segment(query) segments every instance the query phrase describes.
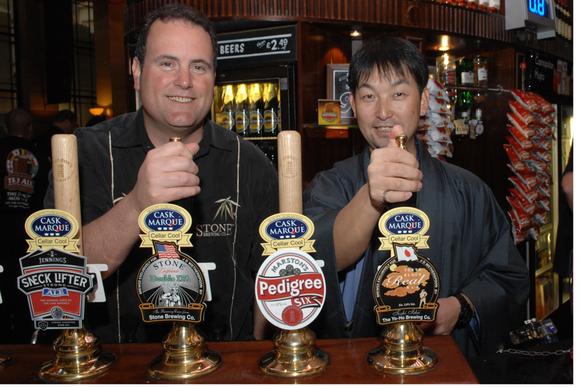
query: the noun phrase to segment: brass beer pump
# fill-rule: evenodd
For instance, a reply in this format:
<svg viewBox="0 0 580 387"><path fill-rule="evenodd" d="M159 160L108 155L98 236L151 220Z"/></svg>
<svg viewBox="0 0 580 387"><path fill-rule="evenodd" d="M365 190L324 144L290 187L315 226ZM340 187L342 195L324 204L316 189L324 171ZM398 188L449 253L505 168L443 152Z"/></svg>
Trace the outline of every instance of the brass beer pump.
<svg viewBox="0 0 580 387"><path fill-rule="evenodd" d="M315 334L309 327L292 330L282 329L277 335L274 340L275 349L263 356L259 362L259 366L264 373L271 375L285 377L300 377L314 375L324 371L328 363L328 355L315 346ZM302 213L302 181L300 136L296 131L289 130L278 133L278 161L279 183L279 198L280 212L287 212Z"/></svg>
<svg viewBox="0 0 580 387"><path fill-rule="evenodd" d="M208 349L204 338L197 331L192 323L178 322L173 322L171 330L165 338L162 344L163 349L163 353L152 362L147 372L148 376L153 379L166 380L187 380L199 377L210 373L214 371L221 365L222 361L219 354ZM183 140L179 137L171 137L168 142L180 142Z"/></svg>
<svg viewBox="0 0 580 387"><path fill-rule="evenodd" d="M369 352L368 357L369 364L378 371L391 374L408 375L419 374L429 371L437 362L437 355L429 348L423 346L423 331L415 322L395 322L386 326L383 335L383 344L377 348ZM403 134L396 137L397 146L402 149L406 149L407 136Z"/></svg>
<svg viewBox="0 0 580 387"><path fill-rule="evenodd" d="M97 337L82 327L78 329L66 329L55 341L53 345L56 355L56 359L43 364L39 372L39 376L42 380L59 383L68 382L76 382L100 375L108 370L116 358L113 354L102 352ZM53 135L52 140L53 174L54 184L55 208L66 211L76 218L80 225L80 203L76 136L72 135ZM82 237L79 229L79 253L82 254Z"/></svg>
<svg viewBox="0 0 580 387"><path fill-rule="evenodd" d="M161 356L153 362L148 370L148 376L154 379L175 380L186 380L199 377L215 371L221 363L221 357L214 351L208 350L204 338L199 334L191 323L184 323L174 322L171 330L164 340L162 345L164 350Z"/></svg>

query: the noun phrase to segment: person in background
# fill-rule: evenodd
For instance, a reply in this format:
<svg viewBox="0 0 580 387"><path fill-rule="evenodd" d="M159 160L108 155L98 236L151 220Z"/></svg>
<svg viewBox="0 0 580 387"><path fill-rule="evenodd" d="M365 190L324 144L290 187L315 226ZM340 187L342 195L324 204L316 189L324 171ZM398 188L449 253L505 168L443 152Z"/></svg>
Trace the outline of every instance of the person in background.
<svg viewBox="0 0 580 387"><path fill-rule="evenodd" d="M2 187L0 194L0 219L2 219L0 230L2 237L2 253L0 257L0 264L4 270L0 275L0 291L3 301L0 305L0 343L30 343L33 327L26 297L16 286L16 279L20 274L19 258L26 255L28 246L24 225L28 216L38 210L42 209L43 197L47 187L48 163L47 156L40 151L32 140L33 126L33 117L27 110L17 108L9 112L6 117L8 135L0 140L0 183Z"/></svg>
<svg viewBox="0 0 580 387"><path fill-rule="evenodd" d="M64 110L60 110L53 121L49 131L50 135L59 134L72 134L77 127L79 126L77 120L76 114L70 110L66 109Z"/></svg>
<svg viewBox="0 0 580 387"><path fill-rule="evenodd" d="M390 255L385 251L378 251L378 220L384 212L398 206L414 206L425 212L430 220L428 247L418 252L432 261L440 276L438 310L435 322L421 325L427 334L452 335L466 356L492 351L507 337L511 322L515 327L521 321L515 317L528 297L529 279L527 266L513 244L507 220L489 188L475 175L457 166L432 158L415 136L420 116L427 112L429 96L427 88L428 73L425 59L413 44L404 39L383 37L368 41L352 58L349 71L350 100L360 130L368 144L362 153L335 164L332 169L318 173L304 193L304 213L314 221L317 256L325 261L324 269L327 283L327 300L321 313L312 326L319 337L367 337L380 335L382 327L377 325L371 286L377 269ZM397 146L395 137L404 133L408 138L406 151ZM509 310L514 310L514 322L509 321Z"/></svg>
<svg viewBox="0 0 580 387"><path fill-rule="evenodd" d="M570 150L568 162L563 175L561 183L562 189L564 193L568 206L572 211L573 207L573 146Z"/></svg>
<svg viewBox="0 0 580 387"><path fill-rule="evenodd" d="M246 340L263 335L264 319L254 319L254 276L263 260L258 229L262 220L277 211L277 177L273 165L256 146L209 120L216 70L216 37L212 26L206 16L190 6L175 4L155 9L146 19L138 38L132 65L134 87L141 97L142 106L137 112L121 115L92 127L77 129L84 251L90 263L104 263L108 265L105 283L107 304L90 304L87 313L87 326L104 342L160 342L168 332L168 324L147 324L141 321L136 284L137 271L152 254L150 249L140 248L138 217L142 209L155 204L169 202L182 206L190 212L194 223L191 230L193 247L181 249L198 262L214 262L216 269L209 272L209 285L213 300L207 302L204 321L196 327L208 340ZM173 137L179 137L181 142L167 142Z"/></svg>
<svg viewBox="0 0 580 387"><path fill-rule="evenodd" d="M559 275L560 281L573 275L573 146L571 146L567 164L565 168L560 182L561 188L561 192L559 196L558 229L556 242L554 262L554 271ZM569 324L571 327L571 315L570 316ZM562 286L560 286L560 293L562 294ZM562 331L560 335L565 334Z"/></svg>
<svg viewBox="0 0 580 387"><path fill-rule="evenodd" d="M61 110L57 113L50 126L45 132L40 135L37 141L41 150L50 156L51 154L51 140L53 135L58 134L72 134L78 126L76 115L73 111L67 109L65 110Z"/></svg>

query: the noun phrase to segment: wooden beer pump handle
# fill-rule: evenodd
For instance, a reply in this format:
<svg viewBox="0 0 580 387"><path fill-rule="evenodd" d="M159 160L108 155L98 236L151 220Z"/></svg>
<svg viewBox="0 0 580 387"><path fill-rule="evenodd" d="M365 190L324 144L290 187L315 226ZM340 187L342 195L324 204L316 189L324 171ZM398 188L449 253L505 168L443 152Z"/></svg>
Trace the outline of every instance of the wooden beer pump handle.
<svg viewBox="0 0 580 387"><path fill-rule="evenodd" d="M78 162L77 145L76 136L71 134L58 134L52 136L51 142L52 154L52 168L54 192L55 208L70 213L77 221L79 225L78 242L79 248L79 252L82 256L82 229L80 203L80 190L79 185Z"/></svg>
<svg viewBox="0 0 580 387"><path fill-rule="evenodd" d="M300 135L297 131L291 130L284 130L279 133L277 138L278 152L278 167L279 189L279 212L292 212L302 214L303 209L302 202L302 176L301 153L301 140Z"/></svg>

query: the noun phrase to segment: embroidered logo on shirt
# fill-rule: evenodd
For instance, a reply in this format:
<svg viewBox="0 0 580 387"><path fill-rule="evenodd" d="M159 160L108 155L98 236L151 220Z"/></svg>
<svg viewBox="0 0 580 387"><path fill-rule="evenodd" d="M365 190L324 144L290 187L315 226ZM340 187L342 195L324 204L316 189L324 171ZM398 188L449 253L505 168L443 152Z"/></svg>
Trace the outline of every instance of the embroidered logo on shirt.
<svg viewBox="0 0 580 387"><path fill-rule="evenodd" d="M235 209L240 205L232 200L230 196L226 198L217 200L213 203L219 204L218 208L214 216L213 220L219 217L220 219L225 220L229 219L234 220L235 213Z"/></svg>
<svg viewBox="0 0 580 387"><path fill-rule="evenodd" d="M217 200L213 203L218 205L212 220L214 223L207 223L197 224L195 227L195 233L196 237L226 237L233 234L234 226L233 222L237 215L237 211L240 205L231 199L231 195L225 198Z"/></svg>

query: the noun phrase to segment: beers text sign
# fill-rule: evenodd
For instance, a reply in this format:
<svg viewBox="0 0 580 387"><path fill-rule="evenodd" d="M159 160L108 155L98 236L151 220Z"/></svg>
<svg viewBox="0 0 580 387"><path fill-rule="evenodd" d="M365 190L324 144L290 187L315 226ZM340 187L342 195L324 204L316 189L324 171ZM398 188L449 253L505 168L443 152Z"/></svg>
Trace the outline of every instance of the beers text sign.
<svg viewBox="0 0 580 387"><path fill-rule="evenodd" d="M295 60L296 56L296 33L294 25L274 28L250 30L231 33L218 34L218 53L217 58L220 63L231 61L235 61L237 63L242 59L260 60L266 57L277 60Z"/></svg>

